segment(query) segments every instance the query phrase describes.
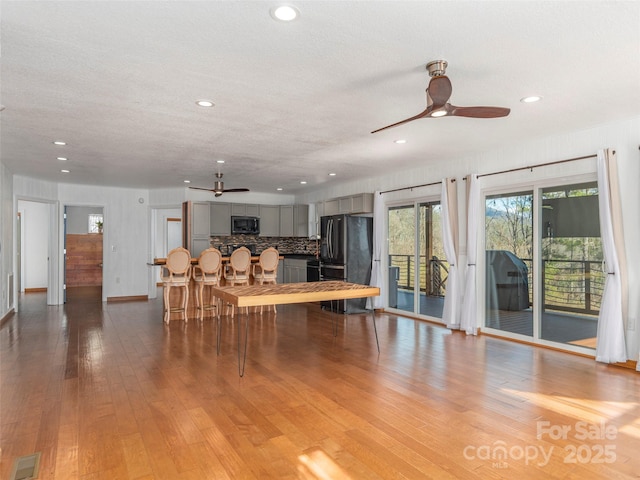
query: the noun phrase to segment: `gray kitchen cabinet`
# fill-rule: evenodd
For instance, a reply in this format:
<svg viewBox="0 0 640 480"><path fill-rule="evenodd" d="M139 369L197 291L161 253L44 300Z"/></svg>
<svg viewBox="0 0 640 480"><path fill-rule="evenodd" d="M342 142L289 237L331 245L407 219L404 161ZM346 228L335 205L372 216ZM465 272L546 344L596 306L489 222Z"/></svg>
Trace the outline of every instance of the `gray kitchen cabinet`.
<svg viewBox="0 0 640 480"><path fill-rule="evenodd" d="M209 202L192 202L191 211L191 230L192 236L204 236L208 237L210 233L210 207Z"/></svg>
<svg viewBox="0 0 640 480"><path fill-rule="evenodd" d="M325 216L339 214L358 214L373 213L373 193L362 193L360 194L352 195L324 201L322 204L322 211L321 216Z"/></svg>
<svg viewBox="0 0 640 480"><path fill-rule="evenodd" d="M307 276L306 272L307 266L307 259L298 259L284 258L284 283L292 283L307 282Z"/></svg>
<svg viewBox="0 0 640 480"><path fill-rule="evenodd" d="M280 205L260 205L260 237L276 237L280 235Z"/></svg>
<svg viewBox="0 0 640 480"><path fill-rule="evenodd" d="M202 252L210 247L210 240L208 236L205 238L192 238L191 243L190 254L193 259L199 257Z"/></svg>
<svg viewBox="0 0 640 480"><path fill-rule="evenodd" d="M294 227L293 236L298 237L302 237L307 238L309 235L309 205L303 204L293 205L293 219Z"/></svg>
<svg viewBox="0 0 640 480"><path fill-rule="evenodd" d="M210 207L210 235L215 236L227 236L231 235L231 204L225 203L211 202Z"/></svg>
<svg viewBox="0 0 640 480"><path fill-rule="evenodd" d="M340 213L339 206L339 199L331 199L333 200L328 200L324 202L323 209L323 214L324 216L328 216L338 214Z"/></svg>
<svg viewBox="0 0 640 480"><path fill-rule="evenodd" d="M280 205L280 214L279 237L294 237L294 209L293 205Z"/></svg>
<svg viewBox="0 0 640 480"><path fill-rule="evenodd" d="M260 217L260 206L255 204L251 204L231 203L231 216L239 216Z"/></svg>
<svg viewBox="0 0 640 480"><path fill-rule="evenodd" d="M373 193L363 193L361 194L351 196L351 213L357 214L360 213L373 213Z"/></svg>
<svg viewBox="0 0 640 480"><path fill-rule="evenodd" d="M277 283L285 283L284 278L284 261L280 260L278 264L277 273Z"/></svg>
<svg viewBox="0 0 640 480"><path fill-rule="evenodd" d="M191 227L191 234L189 250L192 257L198 257L203 250L209 248L210 243L209 239L210 235L210 207L209 202L192 202L191 207L191 217L190 221Z"/></svg>

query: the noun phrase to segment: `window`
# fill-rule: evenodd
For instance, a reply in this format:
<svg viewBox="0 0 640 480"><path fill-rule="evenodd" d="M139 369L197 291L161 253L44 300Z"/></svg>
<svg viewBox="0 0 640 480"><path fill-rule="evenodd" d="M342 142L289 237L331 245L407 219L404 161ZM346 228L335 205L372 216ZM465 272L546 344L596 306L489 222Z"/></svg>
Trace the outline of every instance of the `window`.
<svg viewBox="0 0 640 480"><path fill-rule="evenodd" d="M88 219L88 233L102 233L103 219L103 214L89 214Z"/></svg>

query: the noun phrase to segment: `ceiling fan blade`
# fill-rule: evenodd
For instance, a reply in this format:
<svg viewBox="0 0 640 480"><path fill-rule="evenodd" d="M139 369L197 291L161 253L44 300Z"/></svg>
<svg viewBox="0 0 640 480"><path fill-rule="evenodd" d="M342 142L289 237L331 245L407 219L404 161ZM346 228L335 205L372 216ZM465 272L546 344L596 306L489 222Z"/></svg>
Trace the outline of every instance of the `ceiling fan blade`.
<svg viewBox="0 0 640 480"><path fill-rule="evenodd" d="M222 191L226 193L229 192L246 192L251 191L247 188L236 188L232 189L225 189Z"/></svg>
<svg viewBox="0 0 640 480"><path fill-rule="evenodd" d="M510 108L481 106L467 107L460 107L451 105L449 115L474 118L495 118L508 116L510 112Z"/></svg>
<svg viewBox="0 0 640 480"><path fill-rule="evenodd" d="M198 187L196 187L191 186L187 188L193 189L207 191L211 192L215 192L215 190L214 189L210 189Z"/></svg>
<svg viewBox="0 0 640 480"><path fill-rule="evenodd" d="M419 114L401 121L381 128L373 131L371 132L372 134L386 129L398 126L402 124L407 123L414 120L426 117L428 117L431 111L431 107L428 107L428 108Z"/></svg>
<svg viewBox="0 0 640 480"><path fill-rule="evenodd" d="M448 101L452 92L452 84L447 76L442 75L433 77L430 82L427 89L427 104L432 105L434 109L444 106Z"/></svg>

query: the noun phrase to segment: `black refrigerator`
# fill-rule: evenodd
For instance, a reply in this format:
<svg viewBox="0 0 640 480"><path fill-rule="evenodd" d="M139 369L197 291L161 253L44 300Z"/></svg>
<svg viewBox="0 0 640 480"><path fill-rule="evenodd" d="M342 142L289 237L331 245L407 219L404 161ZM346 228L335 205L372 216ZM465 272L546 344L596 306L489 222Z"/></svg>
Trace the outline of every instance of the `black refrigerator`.
<svg viewBox="0 0 640 480"><path fill-rule="evenodd" d="M322 281L337 280L360 284L368 285L371 278L373 221L371 217L343 215L321 217L321 242L320 246L321 276ZM324 308L330 308L341 313L356 313L365 311L366 298L343 300L337 302L321 302Z"/></svg>

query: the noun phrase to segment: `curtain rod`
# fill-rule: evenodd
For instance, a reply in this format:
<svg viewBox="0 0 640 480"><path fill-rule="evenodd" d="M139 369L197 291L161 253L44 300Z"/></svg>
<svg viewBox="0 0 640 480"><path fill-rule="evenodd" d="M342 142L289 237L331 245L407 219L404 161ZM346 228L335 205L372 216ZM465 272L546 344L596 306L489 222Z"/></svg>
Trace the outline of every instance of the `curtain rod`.
<svg viewBox="0 0 640 480"><path fill-rule="evenodd" d="M430 186L438 185L442 183L442 181L437 181L439 182L435 182L424 184L412 186L399 188L385 191L378 192L381 194L399 191L406 190L411 190L415 188L425 187ZM455 178L454 177L451 181L451 182L455 182Z"/></svg>
<svg viewBox="0 0 640 480"><path fill-rule="evenodd" d="M478 178L495 175L514 172L524 170L532 170L539 167L547 166L565 163L579 160L592 158L596 158L597 154L590 155L578 157L550 162L523 167L494 172L483 174L479 174ZM467 180L469 176L468 175L464 177L464 180Z"/></svg>

